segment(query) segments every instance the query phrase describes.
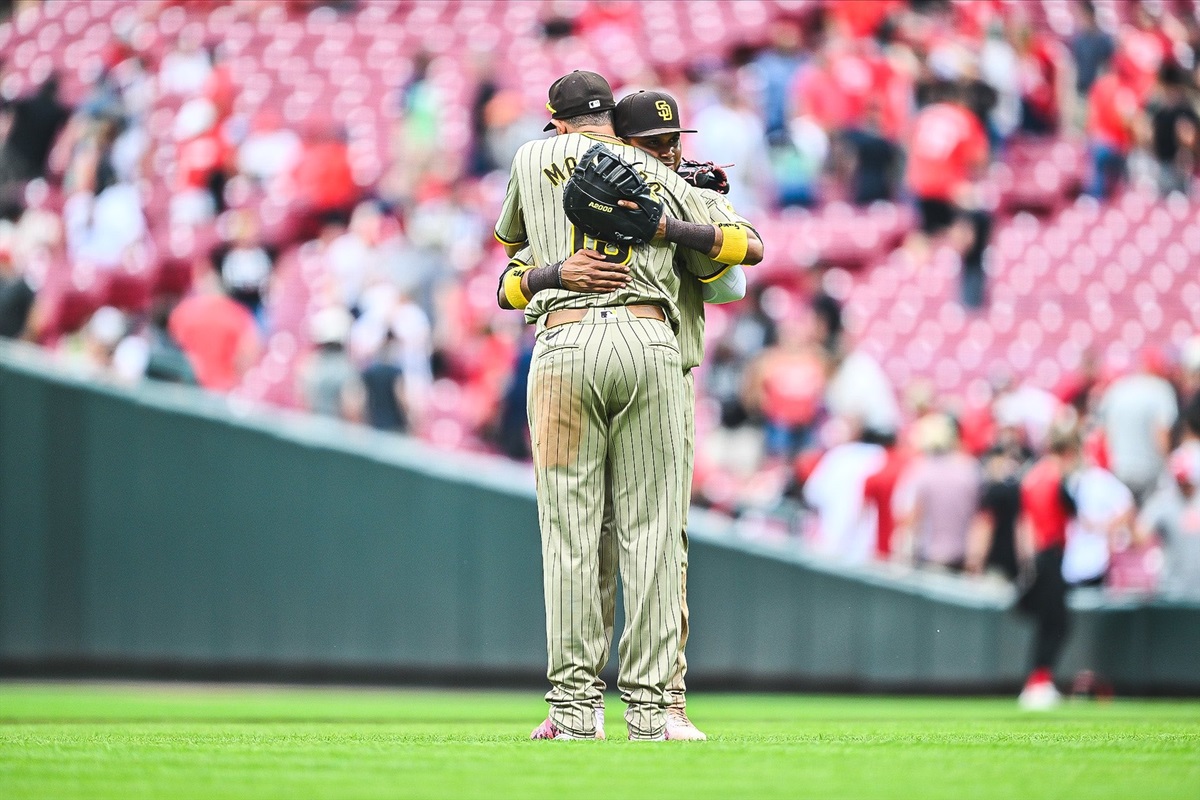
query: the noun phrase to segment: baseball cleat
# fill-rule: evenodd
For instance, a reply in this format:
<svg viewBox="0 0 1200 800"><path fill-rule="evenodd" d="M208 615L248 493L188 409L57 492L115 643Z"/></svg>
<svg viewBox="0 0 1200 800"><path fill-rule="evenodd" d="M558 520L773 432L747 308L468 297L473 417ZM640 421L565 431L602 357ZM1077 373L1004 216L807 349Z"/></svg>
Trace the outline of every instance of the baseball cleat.
<svg viewBox="0 0 1200 800"><path fill-rule="evenodd" d="M668 708L667 713L667 722L665 732L667 739L685 741L706 741L707 736L692 723L683 708Z"/></svg>
<svg viewBox="0 0 1200 800"><path fill-rule="evenodd" d="M605 718L605 710L603 706L597 706L595 709L595 739L602 740L606 739L604 728Z"/></svg>
<svg viewBox="0 0 1200 800"><path fill-rule="evenodd" d="M550 718L548 718L532 732L529 739L534 740L582 740L594 737L577 736L561 730L554 724ZM593 738L603 738L601 735Z"/></svg>
<svg viewBox="0 0 1200 800"><path fill-rule="evenodd" d="M1020 708L1030 711L1047 711L1056 707L1061 703L1062 697L1052 682L1046 681L1026 685L1019 697L1018 701Z"/></svg>

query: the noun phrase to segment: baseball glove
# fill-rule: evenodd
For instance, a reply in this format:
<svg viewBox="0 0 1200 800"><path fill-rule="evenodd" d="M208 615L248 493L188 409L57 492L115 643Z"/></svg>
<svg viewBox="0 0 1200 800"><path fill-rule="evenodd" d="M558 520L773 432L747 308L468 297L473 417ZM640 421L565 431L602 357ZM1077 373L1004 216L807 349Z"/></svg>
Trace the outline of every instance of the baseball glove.
<svg viewBox="0 0 1200 800"><path fill-rule="evenodd" d="M564 188L563 202L566 215L575 226L590 237L615 244L639 244L648 242L654 237L664 210L663 202L655 197L646 181L621 157L598 142L585 152ZM621 199L636 203L637 209L626 208L617 204Z"/></svg>
<svg viewBox="0 0 1200 800"><path fill-rule="evenodd" d="M710 189L721 194L728 194L730 188L726 173L722 167L716 165L712 162L703 162L682 160L676 173L687 182L698 189Z"/></svg>

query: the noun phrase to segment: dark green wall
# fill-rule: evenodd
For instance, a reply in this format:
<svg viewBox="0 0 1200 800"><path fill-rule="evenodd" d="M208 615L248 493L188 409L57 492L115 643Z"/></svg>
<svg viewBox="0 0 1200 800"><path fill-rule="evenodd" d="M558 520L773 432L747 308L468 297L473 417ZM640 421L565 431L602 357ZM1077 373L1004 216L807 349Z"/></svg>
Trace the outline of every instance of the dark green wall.
<svg viewBox="0 0 1200 800"><path fill-rule="evenodd" d="M527 470L497 459L440 453L400 438L282 412L238 408L219 398L172 386L104 387L48 368L36 352L0 344L0 673L132 674L175 667L199 674L307 675L462 676L480 680L535 679L544 668L544 632L536 510ZM693 527L689 595L694 617L689 655L694 683L897 689L994 689L1015 686L1023 673L1029 631L1007 611L1004 592L982 595L946 577L829 569L787 546L742 544L720 521L697 515ZM1200 691L1200 607L1109 605L1081 612L1063 671L1094 667L1130 691Z"/></svg>

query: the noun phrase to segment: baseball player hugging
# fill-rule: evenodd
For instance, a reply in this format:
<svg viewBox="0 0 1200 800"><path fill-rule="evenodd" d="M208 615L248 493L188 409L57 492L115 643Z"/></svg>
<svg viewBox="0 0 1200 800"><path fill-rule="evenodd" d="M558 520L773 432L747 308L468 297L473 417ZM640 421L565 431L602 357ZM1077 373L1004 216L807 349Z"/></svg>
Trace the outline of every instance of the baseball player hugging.
<svg viewBox="0 0 1200 800"><path fill-rule="evenodd" d="M627 705L626 718L631 740L705 739L685 715L683 645L686 639L686 518L693 460L694 398L690 370L699 363L703 338L703 302L728 302L744 295L746 277L738 265L755 263L762 258L762 240L718 192L724 174L709 165L684 166L680 157L678 107L662 93L640 93L615 104L608 81L594 72L575 71L557 80L549 89L552 138L529 142L517 152L495 234L511 258L496 294L501 307L522 309L537 330L528 401L541 535L548 652L549 716L530 736L534 739L604 738L602 669L608 659L614 620L617 569L624 589L625 630L619 645L618 687ZM677 171L714 188L700 189L681 178ZM626 140L616 136L614 110Z"/></svg>

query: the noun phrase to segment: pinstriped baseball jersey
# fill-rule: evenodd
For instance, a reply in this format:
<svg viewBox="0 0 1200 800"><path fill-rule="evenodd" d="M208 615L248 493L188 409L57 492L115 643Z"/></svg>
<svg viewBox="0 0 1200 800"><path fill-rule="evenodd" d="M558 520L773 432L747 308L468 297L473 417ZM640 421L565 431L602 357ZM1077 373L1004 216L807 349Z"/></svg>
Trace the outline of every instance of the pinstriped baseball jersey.
<svg viewBox="0 0 1200 800"><path fill-rule="evenodd" d="M679 324L677 333L684 370L699 366L703 359L705 320L705 311L700 281L690 276L705 278L714 277L727 269L727 265L709 259L707 255L688 248L677 248L676 259L683 264L678 297L679 313ZM699 193L703 199L709 216L706 221L716 224L731 223L750 224L745 218L738 214L725 196L710 189L699 189Z"/></svg>
<svg viewBox="0 0 1200 800"><path fill-rule="evenodd" d="M545 290L538 293L525 309L526 319L532 323L548 312L559 309L654 303L663 307L674 327L680 322L676 302L679 279L673 265L675 246L667 243L626 246L594 241L573 228L562 207L563 187L583 153L599 140L639 170L664 202L668 214L689 222L709 222L709 209L701 194L653 157L608 135L592 133L569 133L526 143L516 153L502 210L494 231L497 239L507 245L530 244L534 267L562 261L578 250L590 247L601 251L612 260L629 263L631 281L625 288L604 294L580 293L563 290Z"/></svg>
<svg viewBox="0 0 1200 800"><path fill-rule="evenodd" d="M698 277L708 277L720 274L727 266L691 249L681 247L676 249L676 260L688 262L681 268L676 299L679 315L679 321L676 331L684 370L689 370L702 364L704 345L705 313L701 284ZM739 223L749 226L749 222L736 212L725 196L708 189L696 190L701 194L709 215L709 221L715 224L726 223ZM527 265L534 265L534 257L531 248L528 244L513 256L512 260Z"/></svg>

